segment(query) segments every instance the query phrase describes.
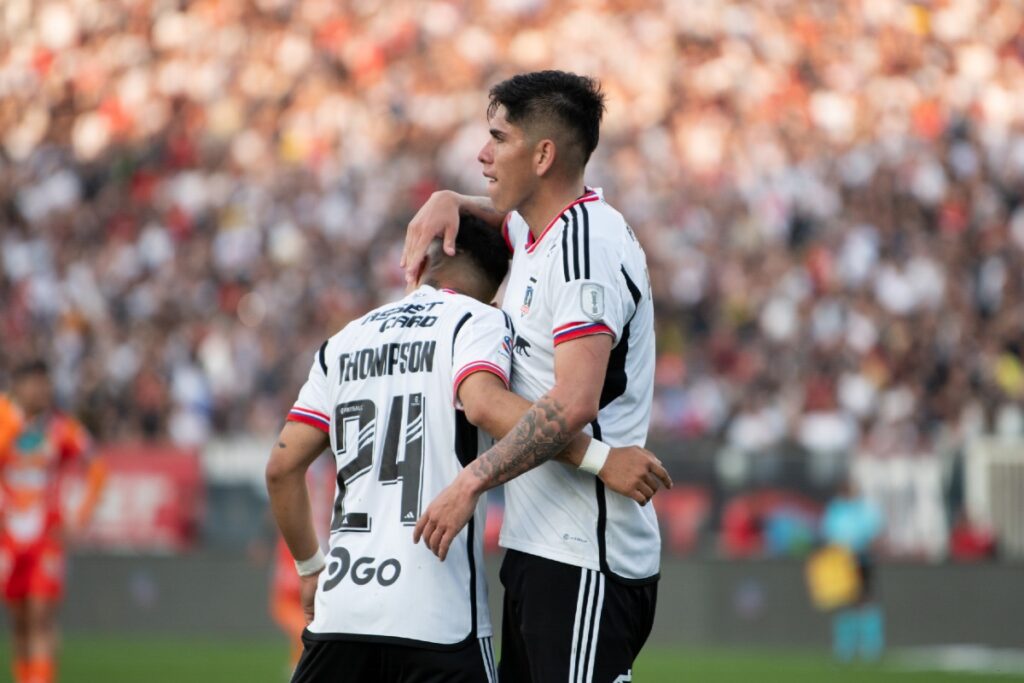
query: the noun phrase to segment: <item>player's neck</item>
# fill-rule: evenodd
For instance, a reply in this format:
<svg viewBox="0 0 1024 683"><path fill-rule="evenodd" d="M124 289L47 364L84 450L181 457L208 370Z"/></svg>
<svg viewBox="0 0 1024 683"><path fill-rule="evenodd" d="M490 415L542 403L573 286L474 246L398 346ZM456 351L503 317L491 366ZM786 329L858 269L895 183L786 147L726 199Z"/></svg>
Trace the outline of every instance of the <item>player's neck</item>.
<svg viewBox="0 0 1024 683"><path fill-rule="evenodd" d="M567 206L584 194L585 188L582 176L566 181L557 181L553 180L541 183L534 195L519 208L519 212L529 227L534 240L538 239L551 222L556 219Z"/></svg>
<svg viewBox="0 0 1024 683"><path fill-rule="evenodd" d="M421 284L432 287L437 290L445 290L472 297L472 293L468 292L464 286L459 282L447 279L431 278L425 278Z"/></svg>

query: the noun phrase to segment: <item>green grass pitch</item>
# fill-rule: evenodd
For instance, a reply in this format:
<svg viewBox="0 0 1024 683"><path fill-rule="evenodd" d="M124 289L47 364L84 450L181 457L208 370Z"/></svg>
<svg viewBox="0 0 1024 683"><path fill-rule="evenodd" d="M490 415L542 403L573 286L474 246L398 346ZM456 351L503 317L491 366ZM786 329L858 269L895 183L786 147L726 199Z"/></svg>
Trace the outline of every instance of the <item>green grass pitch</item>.
<svg viewBox="0 0 1024 683"><path fill-rule="evenodd" d="M286 680L286 649L282 641L251 641L145 637L134 638L96 637L70 635L65 638L61 660L60 680L69 683L190 683L242 681L249 683L281 683ZM641 683L862 683L1009 683L1024 680L1024 676L906 671L889 664L839 666L822 654L799 654L768 651L750 651L649 648L643 653L634 670L633 681ZM0 654L1 669L0 681L10 682L9 649L5 648Z"/></svg>

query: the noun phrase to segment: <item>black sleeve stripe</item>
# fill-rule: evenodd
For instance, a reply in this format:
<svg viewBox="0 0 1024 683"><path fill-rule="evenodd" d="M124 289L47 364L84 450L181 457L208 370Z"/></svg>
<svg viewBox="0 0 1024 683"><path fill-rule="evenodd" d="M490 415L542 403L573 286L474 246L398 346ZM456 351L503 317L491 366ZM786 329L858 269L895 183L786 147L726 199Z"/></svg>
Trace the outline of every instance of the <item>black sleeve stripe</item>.
<svg viewBox="0 0 1024 683"><path fill-rule="evenodd" d="M578 280L581 276L580 268L579 249L579 228L578 215L574 206L570 211L572 216L573 232L572 238L573 250L573 271L574 279Z"/></svg>
<svg viewBox="0 0 1024 683"><path fill-rule="evenodd" d="M621 271L624 277L628 289L633 299L634 305L638 304L642 296L640 289L636 285L629 276L624 266L621 266Z"/></svg>
<svg viewBox="0 0 1024 683"><path fill-rule="evenodd" d="M514 336L515 332L514 324L511 317L503 310L501 310L503 316L505 321L506 327L509 333Z"/></svg>
<svg viewBox="0 0 1024 683"><path fill-rule="evenodd" d="M589 239L589 213L585 203L581 203L579 206L581 210L583 218L583 248L584 270L584 278L590 279Z"/></svg>
<svg viewBox="0 0 1024 683"><path fill-rule="evenodd" d="M564 214L560 217L563 222L562 237L563 274L566 282L570 282L570 276L568 254L568 220Z"/></svg>
<svg viewBox="0 0 1024 683"><path fill-rule="evenodd" d="M319 363L325 375L329 374L328 373L328 368L326 362L326 348L328 344L329 340L325 340L318 350L318 357Z"/></svg>
<svg viewBox="0 0 1024 683"><path fill-rule="evenodd" d="M452 352L454 357L455 347L455 343L460 331L464 325L472 316L472 312L467 312L460 320L455 327L452 340Z"/></svg>

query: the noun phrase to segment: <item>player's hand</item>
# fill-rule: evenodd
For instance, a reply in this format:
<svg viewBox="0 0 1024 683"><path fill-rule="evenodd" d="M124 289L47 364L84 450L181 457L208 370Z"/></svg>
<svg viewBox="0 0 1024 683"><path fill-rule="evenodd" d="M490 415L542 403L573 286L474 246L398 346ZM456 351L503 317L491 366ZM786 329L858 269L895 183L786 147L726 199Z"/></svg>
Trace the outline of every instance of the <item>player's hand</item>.
<svg viewBox="0 0 1024 683"><path fill-rule="evenodd" d="M426 203L420 208L408 225L400 266L405 270L407 284L414 284L430 244L436 237L443 236L443 247L446 254L454 256L456 252L455 243L459 225L459 203L457 194L450 191L439 191L433 193Z"/></svg>
<svg viewBox="0 0 1024 683"><path fill-rule="evenodd" d="M598 475L606 487L617 493L633 499L641 505L645 505L661 487L672 488L672 480L660 461L652 452L638 446L612 448L604 465Z"/></svg>
<svg viewBox="0 0 1024 683"><path fill-rule="evenodd" d="M422 538L427 546L440 560L444 561L452 542L474 513L480 494L473 491L469 479L470 475L468 470L464 470L456 480L438 495L419 519L413 533L413 540L416 544Z"/></svg>
<svg viewBox="0 0 1024 683"><path fill-rule="evenodd" d="M300 576L300 600L305 620L307 626L312 623L314 616L315 595L318 584L319 571L318 573L307 576Z"/></svg>

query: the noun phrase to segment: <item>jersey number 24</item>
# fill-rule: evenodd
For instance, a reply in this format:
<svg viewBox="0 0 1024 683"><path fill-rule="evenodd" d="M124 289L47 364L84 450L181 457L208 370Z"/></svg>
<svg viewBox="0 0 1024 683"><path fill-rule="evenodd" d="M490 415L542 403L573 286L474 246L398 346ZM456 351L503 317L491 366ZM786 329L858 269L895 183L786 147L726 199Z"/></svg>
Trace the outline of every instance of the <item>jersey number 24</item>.
<svg viewBox="0 0 1024 683"><path fill-rule="evenodd" d="M394 396L391 402L377 481L385 486L401 483L400 523L407 526L415 525L420 514L423 459L423 399L421 393L413 393L406 396ZM338 494L334 507L331 531L347 531L370 532L373 526L370 513L347 510L344 501L346 492L355 481L372 470L376 443L377 406L372 400L364 399L340 404L335 408L336 454L340 462L351 456L352 444L348 443L346 436L350 425L357 424L356 457L340 469L337 475ZM405 437L400 450L403 413L405 420ZM405 452L399 462L399 450Z"/></svg>

